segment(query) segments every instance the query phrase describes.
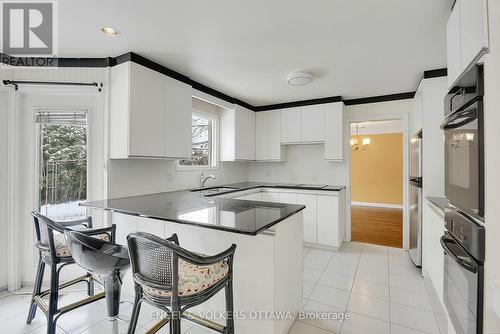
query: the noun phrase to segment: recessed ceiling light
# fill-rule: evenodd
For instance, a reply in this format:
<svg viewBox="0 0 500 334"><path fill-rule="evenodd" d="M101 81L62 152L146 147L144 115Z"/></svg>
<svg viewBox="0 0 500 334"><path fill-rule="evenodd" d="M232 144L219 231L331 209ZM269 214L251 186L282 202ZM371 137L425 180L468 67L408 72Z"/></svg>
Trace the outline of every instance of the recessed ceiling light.
<svg viewBox="0 0 500 334"><path fill-rule="evenodd" d="M109 36L115 37L119 35L120 33L117 29L110 27L102 27L101 30L104 33Z"/></svg>
<svg viewBox="0 0 500 334"><path fill-rule="evenodd" d="M314 78L312 74L308 72L300 71L298 72L292 73L288 75L287 81L289 85L296 86L303 86L312 83Z"/></svg>

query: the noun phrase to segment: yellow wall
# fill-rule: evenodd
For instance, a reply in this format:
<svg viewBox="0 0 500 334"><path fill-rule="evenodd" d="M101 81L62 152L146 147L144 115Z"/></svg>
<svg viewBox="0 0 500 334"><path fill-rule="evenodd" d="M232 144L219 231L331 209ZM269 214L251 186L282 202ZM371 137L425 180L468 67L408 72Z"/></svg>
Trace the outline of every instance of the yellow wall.
<svg viewBox="0 0 500 334"><path fill-rule="evenodd" d="M385 134L358 136L352 136L353 139L357 137L360 144L363 137L371 137L371 142L366 151L351 151L351 200L359 202L381 203L392 204L402 204L403 200L403 133L395 133L391 134Z"/></svg>

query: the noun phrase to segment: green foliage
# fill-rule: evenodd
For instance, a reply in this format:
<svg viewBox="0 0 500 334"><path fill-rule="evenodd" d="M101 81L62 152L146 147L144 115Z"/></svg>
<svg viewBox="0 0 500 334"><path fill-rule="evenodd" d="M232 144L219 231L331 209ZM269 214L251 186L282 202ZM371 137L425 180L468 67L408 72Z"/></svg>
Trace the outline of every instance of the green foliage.
<svg viewBox="0 0 500 334"><path fill-rule="evenodd" d="M86 198L87 175L86 134L86 127L82 126L68 125L51 125L42 126L41 157L42 155L40 179L40 197L42 205L47 204L53 204L79 200Z"/></svg>

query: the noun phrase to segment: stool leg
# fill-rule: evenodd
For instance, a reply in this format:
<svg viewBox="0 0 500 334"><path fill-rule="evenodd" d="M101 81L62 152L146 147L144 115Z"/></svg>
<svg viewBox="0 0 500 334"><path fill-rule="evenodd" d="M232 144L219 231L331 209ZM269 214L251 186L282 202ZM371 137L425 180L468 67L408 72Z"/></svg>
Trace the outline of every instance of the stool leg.
<svg viewBox="0 0 500 334"><path fill-rule="evenodd" d="M172 312L170 322L170 333L173 334L181 334L181 320L180 305L178 301L173 301L172 304Z"/></svg>
<svg viewBox="0 0 500 334"><path fill-rule="evenodd" d="M104 280L105 290L106 301L107 307L108 317L112 318L116 317L119 313L120 294L121 290L121 284L118 275L120 274L116 272L116 274L110 277L106 277Z"/></svg>
<svg viewBox="0 0 500 334"><path fill-rule="evenodd" d="M233 314L234 310L233 303L233 296L232 281L230 280L227 284L225 288L226 308L227 315L226 322L226 334L234 334L234 319Z"/></svg>
<svg viewBox="0 0 500 334"><path fill-rule="evenodd" d="M51 267L50 290L49 301L49 308L47 316L47 334L54 334L56 331L56 321L54 318L57 312L58 306L59 282L59 272L56 264L52 264Z"/></svg>
<svg viewBox="0 0 500 334"><path fill-rule="evenodd" d="M142 301L142 290L140 286L136 283L135 286L135 299L132 313L128 330L128 334L134 334L135 332L138 320L138 315L139 317Z"/></svg>
<svg viewBox="0 0 500 334"><path fill-rule="evenodd" d="M87 292L88 296L93 296L95 294L95 290L94 285L95 284L94 279L93 279L91 274L89 273L88 272L89 279L87 283Z"/></svg>
<svg viewBox="0 0 500 334"><path fill-rule="evenodd" d="M34 287L31 301L27 320L25 323L30 324L35 316L36 315L37 305L34 298L38 295L40 294L43 280L45 265L45 264L42 260L41 256L39 256L39 258L37 270L36 274Z"/></svg>

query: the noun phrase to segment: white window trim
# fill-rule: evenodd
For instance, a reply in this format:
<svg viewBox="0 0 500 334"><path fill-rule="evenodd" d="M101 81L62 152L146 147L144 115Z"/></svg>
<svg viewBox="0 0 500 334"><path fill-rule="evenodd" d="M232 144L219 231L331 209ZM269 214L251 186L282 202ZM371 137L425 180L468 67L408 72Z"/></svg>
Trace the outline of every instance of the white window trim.
<svg viewBox="0 0 500 334"><path fill-rule="evenodd" d="M198 166L180 165L179 160L176 160L175 166L177 171L193 171L218 170L220 165L219 160L219 116L212 113L210 113L194 108L192 110L192 114L197 114L210 119L213 121L213 125L212 130L213 133L212 156L213 163L212 166Z"/></svg>

